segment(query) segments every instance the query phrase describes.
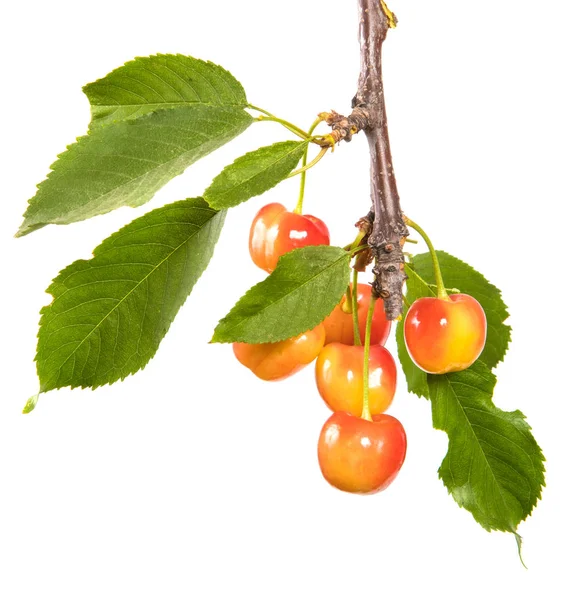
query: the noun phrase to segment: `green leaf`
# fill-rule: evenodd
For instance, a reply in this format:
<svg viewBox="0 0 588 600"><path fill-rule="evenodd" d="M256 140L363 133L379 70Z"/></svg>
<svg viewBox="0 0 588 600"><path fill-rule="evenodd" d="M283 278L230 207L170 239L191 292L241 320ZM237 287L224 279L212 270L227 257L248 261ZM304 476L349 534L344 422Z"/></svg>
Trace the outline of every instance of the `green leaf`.
<svg viewBox="0 0 588 600"><path fill-rule="evenodd" d="M315 327L330 314L342 297L348 285L350 273L350 255L341 248L330 246L309 246L291 251L281 257L275 270L266 279L249 290L218 324L211 342L238 342L257 343L276 342L291 338Z"/></svg>
<svg viewBox="0 0 588 600"><path fill-rule="evenodd" d="M36 195L31 199L17 236L21 236L50 223L67 224L111 211L125 205L136 207L148 201L167 182L184 171L189 165L218 148L244 131L254 120L243 110L202 105L156 112L134 120L120 122L97 130L81 138L59 157L47 179L40 184Z"/></svg>
<svg viewBox="0 0 588 600"><path fill-rule="evenodd" d="M206 105L244 108L248 103L242 86L230 73L218 65L188 56L167 54L159 54L146 57L139 57L114 70L105 77L87 85L83 89L91 104L92 120L91 127L106 125L118 121L135 118L159 109L197 105Z"/></svg>
<svg viewBox="0 0 588 600"><path fill-rule="evenodd" d="M420 397L429 398L429 392L427 374L414 364L408 353L404 338L403 322L401 320L396 327L396 337L398 358L405 376L408 391L414 393Z"/></svg>
<svg viewBox="0 0 588 600"><path fill-rule="evenodd" d="M260 148L237 159L223 170L213 181L203 195L211 206L218 209L233 207L255 196L262 194L284 180L296 166L303 154L308 142L287 141L276 143L272 145Z"/></svg>
<svg viewBox="0 0 588 600"><path fill-rule="evenodd" d="M493 405L492 396L496 378L485 364L479 361L465 371L438 376L429 376L434 428L446 431L449 438L448 452L441 465L439 475L457 503L471 512L476 520L486 529L515 532L519 523L529 515L541 496L541 489L545 483L543 462L544 457L520 411L504 412Z"/></svg>
<svg viewBox="0 0 588 600"><path fill-rule="evenodd" d="M529 515L540 497L544 481L543 455L532 434L523 414L518 411L506 412L499 409L491 402L496 379L490 370L505 356L510 338L510 328L502 322L509 316L500 291L470 266L444 252L437 252L447 288L456 288L475 297L483 306L488 320L487 345L479 360L465 371L443 375L428 375L416 367L408 355L405 344L402 324L397 327L396 336L399 358L408 383L409 391L431 399L434 427L446 432L449 438L448 452L439 470L440 477L458 504L471 512L476 520L485 528L512 532L520 543L516 529L519 523ZM413 257L413 262L407 265L407 298L410 304L420 297L435 296L434 275L429 253Z"/></svg>
<svg viewBox="0 0 588 600"><path fill-rule="evenodd" d="M408 391L416 394L421 397L429 397L427 374L415 365L408 353L404 339L404 322L400 321L396 328L396 337L398 356L400 362L406 379ZM428 297L436 295L434 289L427 284L412 268L410 264L405 264L405 271L407 275L407 288L406 297L409 304L411 304L417 299L421 297Z"/></svg>
<svg viewBox="0 0 588 600"><path fill-rule="evenodd" d="M36 360L41 392L66 386L95 388L122 379L144 367L153 356L177 313L210 260L224 221L225 213L212 210L202 198L180 201L150 212L134 221L111 236L96 248L92 259L76 261L61 272L47 290L54 298L51 304L42 309Z"/></svg>
<svg viewBox="0 0 588 600"><path fill-rule="evenodd" d="M491 368L495 367L505 356L511 337L511 328L503 323L509 315L506 305L502 299L500 290L487 281L485 277L463 261L443 251L437 251L444 282L447 288L457 288L461 292L473 296L482 306L486 314L488 326L486 344L480 359ZM429 253L413 256L412 267L415 273L428 282L434 282L434 276L431 258ZM421 292L412 287L415 293ZM411 290L410 280L408 285Z"/></svg>
<svg viewBox="0 0 588 600"><path fill-rule="evenodd" d="M406 297L409 304L411 304L417 299L423 297L436 297L436 291L435 286L429 283L425 280L419 274L412 263L407 263L405 266L405 270L407 277L407 286Z"/></svg>

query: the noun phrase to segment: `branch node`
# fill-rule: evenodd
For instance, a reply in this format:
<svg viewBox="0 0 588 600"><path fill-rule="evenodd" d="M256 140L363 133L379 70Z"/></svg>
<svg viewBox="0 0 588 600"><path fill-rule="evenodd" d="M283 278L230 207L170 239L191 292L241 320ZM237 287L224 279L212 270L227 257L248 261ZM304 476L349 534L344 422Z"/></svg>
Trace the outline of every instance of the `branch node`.
<svg viewBox="0 0 588 600"><path fill-rule="evenodd" d="M331 136L335 143L342 141L350 142L354 135L365 129L369 126L369 113L364 107L358 106L354 108L349 116L345 116L340 114L335 111L325 112L319 113L319 117L327 123L332 129Z"/></svg>

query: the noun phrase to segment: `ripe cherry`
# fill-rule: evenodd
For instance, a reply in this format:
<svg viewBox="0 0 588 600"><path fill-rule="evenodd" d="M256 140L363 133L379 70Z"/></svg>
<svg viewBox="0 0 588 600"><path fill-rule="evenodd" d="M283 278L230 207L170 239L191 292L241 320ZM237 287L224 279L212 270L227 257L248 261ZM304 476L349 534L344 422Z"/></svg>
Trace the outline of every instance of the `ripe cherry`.
<svg viewBox="0 0 588 600"><path fill-rule="evenodd" d="M313 329L288 340L274 343L255 344L241 343L233 343L233 350L236 357L241 363L252 371L259 378L268 381L274 381L283 379L297 372L316 358L324 344L325 334L323 326L320 324Z"/></svg>
<svg viewBox="0 0 588 600"><path fill-rule="evenodd" d="M339 343L332 343L324 346L317 359L315 373L318 391L325 402L333 411L346 411L358 417L362 415L363 401L363 376L364 346L352 346ZM372 414L379 414L385 412L392 402L396 388L397 371L395 361L387 349L379 345L370 346L368 386L369 407Z"/></svg>
<svg viewBox="0 0 588 600"><path fill-rule="evenodd" d="M280 256L294 249L314 245L329 245L330 239L328 228L322 220L310 215L302 215L287 211L285 207L278 203L272 203L263 207L256 215L251 225L249 241L249 249L252 260L260 268L270 272L275 269Z"/></svg>
<svg viewBox="0 0 588 600"><path fill-rule="evenodd" d="M464 370L473 364L481 354L485 344L487 328L486 316L482 307L477 300L466 294L448 294L443 282L439 261L431 240L419 225L405 217L406 224L416 230L424 240L429 250L436 282L437 298L427 297L419 298L409 307L404 322L404 337L409 355L417 366L428 373L439 374Z"/></svg>
<svg viewBox="0 0 588 600"><path fill-rule="evenodd" d="M410 357L417 366L428 373L439 374L464 370L475 362L484 348L487 328L486 316L479 302L467 294L454 294L444 298L420 298L412 304L407 313L404 324L404 337Z"/></svg>
<svg viewBox="0 0 588 600"><path fill-rule="evenodd" d="M350 345L354 345L353 320L351 309L345 295L341 301L323 322L326 333L326 344L337 342ZM376 302L374 312L371 335L371 344L384 345L389 335L392 323L386 319L383 301L380 297ZM365 329L367 316L372 290L371 285L359 283L357 287L358 312L359 328L362 345L365 340Z"/></svg>
<svg viewBox="0 0 588 600"><path fill-rule="evenodd" d="M361 494L369 494L384 490L396 477L405 459L407 442L403 426L397 419L387 414L375 415L373 421L354 416L345 412L337 411L325 423L320 434L318 445L318 460L323 475L330 484L343 491Z"/></svg>

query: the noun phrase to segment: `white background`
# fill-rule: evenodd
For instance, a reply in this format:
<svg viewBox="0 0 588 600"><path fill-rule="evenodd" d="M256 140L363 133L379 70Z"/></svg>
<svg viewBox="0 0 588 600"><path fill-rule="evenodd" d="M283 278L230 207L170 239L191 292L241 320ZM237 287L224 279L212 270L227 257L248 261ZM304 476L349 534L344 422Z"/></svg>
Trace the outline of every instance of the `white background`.
<svg viewBox="0 0 588 600"><path fill-rule="evenodd" d="M391 411L404 423L409 441L408 457L398 479L381 495L358 497L337 492L323 481L316 462L316 439L328 412L315 391L311 367L284 383L264 384L235 362L230 347L207 345L216 322L263 273L250 264L246 249L249 222L257 209L270 200L295 206L297 182L291 181L231 211L214 259L147 369L122 383L95 391L61 390L44 395L32 415L19 412L37 386L33 361L38 311L49 299L43 290L63 266L87 256L102 239L140 214L171 201L200 194L223 165L254 147L289 137L275 124L252 126L241 138L195 165L139 210L125 209L69 227L49 226L21 240L12 239L27 201L59 152L85 131L90 112L80 87L136 56L177 51L221 63L243 82L250 101L306 127L320 110L347 111L358 73L355 2L330 0L190 2L11 2L2 17L2 204L0 210L1 302L0 465L0 597L4 599L155 599L448 598L585 597L586 521L586 217L587 183L586 4L577 0L540 1L396 0L390 4L401 22L385 43L385 78L393 152L404 211L427 230L437 246L467 260L504 291L514 335L507 361L498 367L497 405L525 412L547 457L547 487L533 516L520 526L528 572L519 565L513 536L486 532L448 496L436 473L446 449L446 435L432 430L429 402L406 394L402 380ZM366 140L341 145L309 175L306 209L328 221L335 245L353 239L353 222L369 208Z"/></svg>

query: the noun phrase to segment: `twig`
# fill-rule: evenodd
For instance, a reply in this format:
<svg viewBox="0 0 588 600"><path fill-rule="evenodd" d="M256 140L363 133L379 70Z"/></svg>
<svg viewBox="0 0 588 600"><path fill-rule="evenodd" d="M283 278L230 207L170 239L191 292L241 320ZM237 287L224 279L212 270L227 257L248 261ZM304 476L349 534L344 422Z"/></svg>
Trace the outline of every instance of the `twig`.
<svg viewBox="0 0 588 600"><path fill-rule="evenodd" d="M387 318L392 321L401 315L403 306L402 289L405 280L403 246L404 240L409 234L403 219L391 155L382 78L381 49L389 28L395 26L397 20L382 0L358 0L360 55L361 65L357 92L352 102L352 113L346 118L334 112L321 115L333 128L333 141L348 140L362 129L367 137L370 153L371 191L372 209L365 218L373 223L369 243L375 262L374 294L383 298Z"/></svg>

